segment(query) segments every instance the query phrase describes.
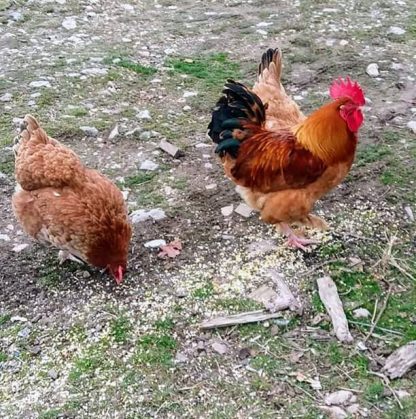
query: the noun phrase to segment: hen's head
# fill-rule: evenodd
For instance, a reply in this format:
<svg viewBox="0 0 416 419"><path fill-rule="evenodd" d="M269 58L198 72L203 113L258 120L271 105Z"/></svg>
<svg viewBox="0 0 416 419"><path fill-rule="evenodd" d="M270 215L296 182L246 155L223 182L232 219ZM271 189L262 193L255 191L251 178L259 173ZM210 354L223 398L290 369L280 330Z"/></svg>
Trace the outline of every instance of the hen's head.
<svg viewBox="0 0 416 419"><path fill-rule="evenodd" d="M334 81L330 87L330 95L333 100L341 100L339 111L342 118L346 123L351 132L356 133L362 124L364 119L361 107L365 105L365 98L362 90L358 82L352 81L348 76L345 81L340 77Z"/></svg>
<svg viewBox="0 0 416 419"><path fill-rule="evenodd" d="M104 269L110 274L119 285L122 282L127 268L127 262L129 246L132 232L130 224L123 220L118 222L113 219L113 229L103 230L101 235L97 235L88 255L88 261L93 265Z"/></svg>

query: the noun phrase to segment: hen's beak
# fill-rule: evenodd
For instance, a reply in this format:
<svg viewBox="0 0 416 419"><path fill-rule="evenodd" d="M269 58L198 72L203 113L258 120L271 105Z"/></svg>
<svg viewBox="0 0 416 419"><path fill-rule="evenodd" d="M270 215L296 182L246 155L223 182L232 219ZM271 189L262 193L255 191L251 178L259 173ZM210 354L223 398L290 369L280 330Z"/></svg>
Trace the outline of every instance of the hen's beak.
<svg viewBox="0 0 416 419"><path fill-rule="evenodd" d="M123 279L123 270L122 266L118 266L117 270L112 272L114 278L118 286L119 285L122 283Z"/></svg>

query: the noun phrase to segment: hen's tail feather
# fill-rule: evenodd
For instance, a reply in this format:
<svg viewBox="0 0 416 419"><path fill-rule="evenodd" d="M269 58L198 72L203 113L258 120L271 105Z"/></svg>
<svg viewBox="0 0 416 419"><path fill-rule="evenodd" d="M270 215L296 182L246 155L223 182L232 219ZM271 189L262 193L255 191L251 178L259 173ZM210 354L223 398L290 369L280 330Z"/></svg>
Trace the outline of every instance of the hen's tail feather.
<svg viewBox="0 0 416 419"><path fill-rule="evenodd" d="M258 82L263 83L280 84L282 69L282 54L280 48L271 49L270 47L262 56L261 63L259 64L258 75Z"/></svg>
<svg viewBox="0 0 416 419"><path fill-rule="evenodd" d="M45 131L41 127L36 119L32 115L26 114L20 126L21 131L20 135L24 140L28 140L35 135L37 140L40 142L48 143L48 137Z"/></svg>
<svg viewBox="0 0 416 419"><path fill-rule="evenodd" d="M218 101L212 113L212 118L208 128L208 136L218 145L216 152L220 154L227 152L235 158L238 151L239 143L244 137L240 131L238 137L234 129L243 130L245 124L261 126L265 121L266 116L265 111L265 107L261 100L257 95L242 84L228 79L223 91L223 95Z"/></svg>

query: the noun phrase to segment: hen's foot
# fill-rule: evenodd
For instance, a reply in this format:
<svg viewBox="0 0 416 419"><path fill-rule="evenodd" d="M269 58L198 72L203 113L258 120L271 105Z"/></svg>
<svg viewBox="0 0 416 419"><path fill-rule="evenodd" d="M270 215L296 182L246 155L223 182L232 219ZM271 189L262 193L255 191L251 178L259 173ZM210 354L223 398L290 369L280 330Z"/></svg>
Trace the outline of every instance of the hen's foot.
<svg viewBox="0 0 416 419"><path fill-rule="evenodd" d="M285 223L281 223L280 228L283 234L287 236L287 245L296 248L300 249L304 251L308 251L307 250L306 246L313 244L317 244L320 242L319 241L312 239L305 239L307 238L297 236L289 225Z"/></svg>
<svg viewBox="0 0 416 419"><path fill-rule="evenodd" d="M307 248L304 246L307 246L311 244L317 244L320 242L312 239L308 239L297 236L293 233L289 235L286 243L288 246L300 249L307 252Z"/></svg>
<svg viewBox="0 0 416 419"><path fill-rule="evenodd" d="M78 263L83 264L84 262L79 259L71 254L70 252L62 250L61 249L58 253L58 258L60 266L61 265L67 260L71 260Z"/></svg>

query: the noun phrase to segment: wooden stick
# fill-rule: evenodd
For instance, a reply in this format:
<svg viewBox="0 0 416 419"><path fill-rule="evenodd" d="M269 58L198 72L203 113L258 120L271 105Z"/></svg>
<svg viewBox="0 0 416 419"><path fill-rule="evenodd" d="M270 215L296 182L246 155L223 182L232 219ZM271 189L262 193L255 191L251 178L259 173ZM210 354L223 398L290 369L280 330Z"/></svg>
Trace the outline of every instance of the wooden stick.
<svg viewBox="0 0 416 419"><path fill-rule="evenodd" d="M335 282L330 277L326 276L327 277L318 278L317 280L319 295L327 311L331 318L335 333L338 339L342 342L352 342L353 339L349 331L348 324L341 300L340 300Z"/></svg>
<svg viewBox="0 0 416 419"><path fill-rule="evenodd" d="M375 326L375 329L377 329L384 332L399 336L403 336L403 333L390 329L384 328L379 326ZM352 324L354 324L360 326L367 327L371 328L372 326L373 325L366 323L352 320L348 321Z"/></svg>
<svg viewBox="0 0 416 419"><path fill-rule="evenodd" d="M384 383L388 388L390 390L399 406L400 409L403 409L403 406L394 389L390 386L388 377L385 375L381 373L370 371L368 372L371 374L377 376L382 379Z"/></svg>
<svg viewBox="0 0 416 419"><path fill-rule="evenodd" d="M401 377L414 366L416 365L416 340L410 342L394 351L387 359L382 371L384 371L388 377L392 379Z"/></svg>
<svg viewBox="0 0 416 419"><path fill-rule="evenodd" d="M370 338L374 331L383 314L387 307L390 295L391 295L392 289L390 284L389 287L389 288L384 302L374 322L373 322L369 332L368 333L364 340L364 343L368 341L369 337Z"/></svg>
<svg viewBox="0 0 416 419"><path fill-rule="evenodd" d="M281 313L277 312L271 313L265 310L256 310L258 311L245 312L227 316L223 316L208 320L203 321L200 325L200 329L209 329L232 326L239 324L244 324L264 321L275 318L281 317ZM284 308L287 309L288 305Z"/></svg>

